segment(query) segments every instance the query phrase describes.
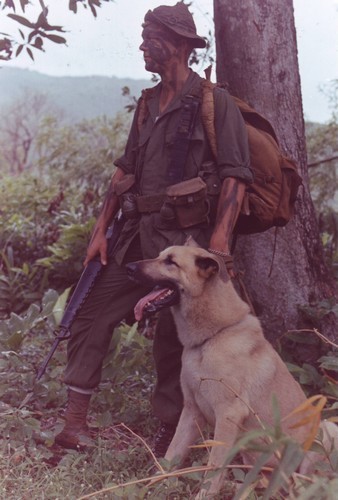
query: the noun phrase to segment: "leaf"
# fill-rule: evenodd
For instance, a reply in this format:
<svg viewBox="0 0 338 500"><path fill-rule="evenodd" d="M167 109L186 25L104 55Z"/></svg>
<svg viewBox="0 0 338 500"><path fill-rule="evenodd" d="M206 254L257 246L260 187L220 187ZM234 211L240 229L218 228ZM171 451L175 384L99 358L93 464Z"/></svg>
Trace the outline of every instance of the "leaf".
<svg viewBox="0 0 338 500"><path fill-rule="evenodd" d="M27 263L25 263L27 262L23 263L22 268L22 272L26 275L28 275L30 270L30 269Z"/></svg>
<svg viewBox="0 0 338 500"><path fill-rule="evenodd" d="M312 403L314 403L319 400L319 404L323 407L326 403L327 399L325 396L321 395L315 395L311 397L306 399L306 400L293 410L293 411L283 418L283 420L285 420L294 415L302 412L307 411L312 407L313 409ZM322 403L324 399L324 403L322 405Z"/></svg>
<svg viewBox="0 0 338 500"><path fill-rule="evenodd" d="M33 322L37 319L40 314L40 309L38 305L33 303L29 308L24 319L26 325L27 324L33 324Z"/></svg>
<svg viewBox="0 0 338 500"><path fill-rule="evenodd" d="M53 315L55 319L56 324L59 325L62 319L65 309L66 303L70 293L71 289L71 287L69 287L59 296L53 308Z"/></svg>
<svg viewBox="0 0 338 500"><path fill-rule="evenodd" d="M43 29L46 25L49 26L47 19L48 10L46 9L47 10L43 10L39 16L37 21L36 23L36 27L38 28L42 27Z"/></svg>
<svg viewBox="0 0 338 500"><path fill-rule="evenodd" d="M46 291L43 297L42 302L43 307L44 307L48 306L51 302L54 303L55 303L58 297L58 293L54 290L52 289L50 289Z"/></svg>
<svg viewBox="0 0 338 500"><path fill-rule="evenodd" d="M25 7L29 4L29 0L20 0L21 7L23 11L24 13L25 11Z"/></svg>
<svg viewBox="0 0 338 500"><path fill-rule="evenodd" d="M25 39L24 33L23 33L21 29L19 29L19 32L23 40Z"/></svg>
<svg viewBox="0 0 338 500"><path fill-rule="evenodd" d="M226 443L222 441L218 441L211 439L210 440L206 440L204 441L200 444L190 446L190 448L198 449L199 448L203 448L203 449L211 447L210 448L217 446L226 446Z"/></svg>
<svg viewBox="0 0 338 500"><path fill-rule="evenodd" d="M303 450L308 450L311 446L317 434L320 423L321 413L327 401L326 397L322 395L316 395L309 398L303 403L296 408L282 420L287 419L293 416L301 414L299 420L294 423L289 427L292 429L297 428L306 425L310 424L310 429L307 437L303 445Z"/></svg>
<svg viewBox="0 0 338 500"><path fill-rule="evenodd" d="M70 0L69 3L69 10L73 11L76 15L77 11L77 0Z"/></svg>
<svg viewBox="0 0 338 500"><path fill-rule="evenodd" d="M276 438L279 438L282 434L281 421L281 417L280 410L277 398L275 394L276 393L273 393L272 398L272 408L274 420L274 423Z"/></svg>
<svg viewBox="0 0 338 500"><path fill-rule="evenodd" d="M267 452L262 454L256 459L254 467L250 471L246 476L245 480L233 499L234 500L241 500L247 498L246 494L248 489L251 491L252 483L257 480L262 469L265 465L270 459L275 450L272 448Z"/></svg>
<svg viewBox="0 0 338 500"><path fill-rule="evenodd" d="M25 26L31 28L35 28L35 24L29 21L25 17L14 14L9 14L6 16Z"/></svg>
<svg viewBox="0 0 338 500"><path fill-rule="evenodd" d="M334 371L338 372L338 358L333 356L324 356L320 358L320 367L325 369Z"/></svg>
<svg viewBox="0 0 338 500"><path fill-rule="evenodd" d="M264 493L263 500L268 500L274 496L277 491L281 488L286 486L285 479L290 477L298 468L304 456L304 453L297 442L290 440L285 447L283 451L282 456L278 465L274 470L271 476L268 487Z"/></svg>
<svg viewBox="0 0 338 500"><path fill-rule="evenodd" d="M34 47L40 50L43 50L43 41L41 37L36 37L36 38L33 45Z"/></svg>
<svg viewBox="0 0 338 500"><path fill-rule="evenodd" d="M17 50L16 53L16 57L18 57L22 51L22 50L24 46L22 43L21 45L19 45Z"/></svg>
<svg viewBox="0 0 338 500"><path fill-rule="evenodd" d="M14 333L6 340L7 347L12 350L15 351L17 351L20 347L23 341L24 337L20 331L18 331Z"/></svg>
<svg viewBox="0 0 338 500"><path fill-rule="evenodd" d="M28 36L27 41L30 43L34 37L40 33L40 32L41 31L37 30L34 29Z"/></svg>
<svg viewBox="0 0 338 500"><path fill-rule="evenodd" d="M126 345L129 345L137 333L138 324L136 323L134 323L132 327L130 329L127 336L125 341Z"/></svg>
<svg viewBox="0 0 338 500"><path fill-rule="evenodd" d="M91 11L94 17L96 18L97 16L96 10L94 6L91 4L89 4L90 6Z"/></svg>
<svg viewBox="0 0 338 500"><path fill-rule="evenodd" d="M30 48L28 47L26 47L26 50L31 59L34 61L34 57L32 52Z"/></svg>
<svg viewBox="0 0 338 500"><path fill-rule="evenodd" d="M49 34L43 33L41 33L42 36L54 42L55 43L60 44L64 44L68 41L65 38L58 35Z"/></svg>

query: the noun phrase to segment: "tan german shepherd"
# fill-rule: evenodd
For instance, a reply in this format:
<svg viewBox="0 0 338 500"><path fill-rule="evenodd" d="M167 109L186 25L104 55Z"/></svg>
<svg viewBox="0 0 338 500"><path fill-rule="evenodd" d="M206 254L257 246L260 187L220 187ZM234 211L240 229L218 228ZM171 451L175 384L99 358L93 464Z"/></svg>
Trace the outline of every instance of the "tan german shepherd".
<svg viewBox="0 0 338 500"><path fill-rule="evenodd" d="M138 281L160 286L136 304L135 317L140 320L145 311L153 311L166 305L171 307L178 331L179 338L183 346L181 382L184 399L184 407L173 439L164 458L170 461L178 456L182 462L189 452L189 447L195 443L207 423L214 427L214 440L222 445L212 445L208 465L220 469L219 474L212 473L209 486L199 492L199 498L217 493L224 479L224 473L221 469L230 450L241 432L273 425L272 402L273 394L277 397L281 418L285 417L307 399L300 386L291 375L283 361L264 336L259 320L251 314L248 306L237 294L222 262L218 257L196 246L195 241L189 240L185 246L174 246L164 250L157 259L141 261L127 265L130 276ZM283 425L283 431L292 436L300 443L304 443L309 433L309 426L305 425L291 429L296 417L289 417ZM338 445L338 429L334 424L326 422L322 427L330 446L330 434L336 434L334 446ZM243 453L243 460L247 463L253 463L256 456ZM307 472L312 457L308 453L302 472Z"/></svg>

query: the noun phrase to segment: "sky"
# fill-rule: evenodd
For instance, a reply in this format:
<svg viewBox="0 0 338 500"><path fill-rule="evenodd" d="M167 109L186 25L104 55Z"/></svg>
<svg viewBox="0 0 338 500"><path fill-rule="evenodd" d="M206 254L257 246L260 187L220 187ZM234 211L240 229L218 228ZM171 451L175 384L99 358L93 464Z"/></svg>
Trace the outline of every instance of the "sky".
<svg viewBox="0 0 338 500"><path fill-rule="evenodd" d="M115 0L115 2L104 2L96 20L90 12L79 5L77 15L67 10L68 0L44 0L50 11L49 23L63 25L67 33L67 46L48 43L46 53L35 51L35 62L25 55L1 65L22 67L55 76L79 76L98 75L149 79L150 75L145 71L142 56L138 49L140 43L141 25L145 12L161 4L174 5L177 0ZM324 122L330 118L331 112L328 99L323 90L328 89L330 82L338 78L338 0L294 0L295 17L305 120ZM191 9L194 14L198 34L205 36L213 29L212 8L213 0L194 0ZM0 12L0 31L13 33L13 23L9 24L3 12ZM31 20L36 20L36 10L32 6L26 13ZM39 5L38 0L32 0L32 4Z"/></svg>

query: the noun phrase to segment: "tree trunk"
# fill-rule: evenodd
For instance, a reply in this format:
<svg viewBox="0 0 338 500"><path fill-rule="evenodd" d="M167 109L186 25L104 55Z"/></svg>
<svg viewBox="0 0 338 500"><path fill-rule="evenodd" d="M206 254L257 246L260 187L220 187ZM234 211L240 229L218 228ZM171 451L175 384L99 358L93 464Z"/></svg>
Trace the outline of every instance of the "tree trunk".
<svg viewBox="0 0 338 500"><path fill-rule="evenodd" d="M214 0L214 9L217 61L217 81L229 83L230 93L244 100L269 119L274 127L283 150L298 163L304 186L300 188L294 219L284 228L279 228L276 237L274 228L262 234L238 237L235 258L239 268L245 270L245 281L257 313L263 324L267 336L271 341L287 331L304 328L318 328L322 334L336 339L335 318L334 312L319 313L319 303L325 299L333 299L336 290L333 275L326 266L315 213L309 190L306 150L295 30L292 0L248 0L244 2L236 0ZM310 308L314 315L305 313Z"/></svg>

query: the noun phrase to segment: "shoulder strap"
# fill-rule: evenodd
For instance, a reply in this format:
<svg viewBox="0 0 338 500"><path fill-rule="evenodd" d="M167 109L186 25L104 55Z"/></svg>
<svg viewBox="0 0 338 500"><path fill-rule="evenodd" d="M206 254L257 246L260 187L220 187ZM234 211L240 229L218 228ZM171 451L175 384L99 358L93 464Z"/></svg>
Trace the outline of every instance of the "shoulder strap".
<svg viewBox="0 0 338 500"><path fill-rule="evenodd" d="M208 79L202 79L202 94L201 113L202 121L209 143L212 153L215 159L217 159L217 146L215 126L214 122L215 118L214 89L218 85L213 83Z"/></svg>
<svg viewBox="0 0 338 500"><path fill-rule="evenodd" d="M212 83L210 79L211 67L210 67L205 70L206 79L202 79L202 97L201 112L202 120L208 139L214 157L217 158L217 145L215 127L214 121L215 117L214 88L223 86L216 83ZM270 122L245 102L238 98L233 96L231 96L239 109L245 122L253 127L267 132L276 142L278 145L278 140L274 130Z"/></svg>

